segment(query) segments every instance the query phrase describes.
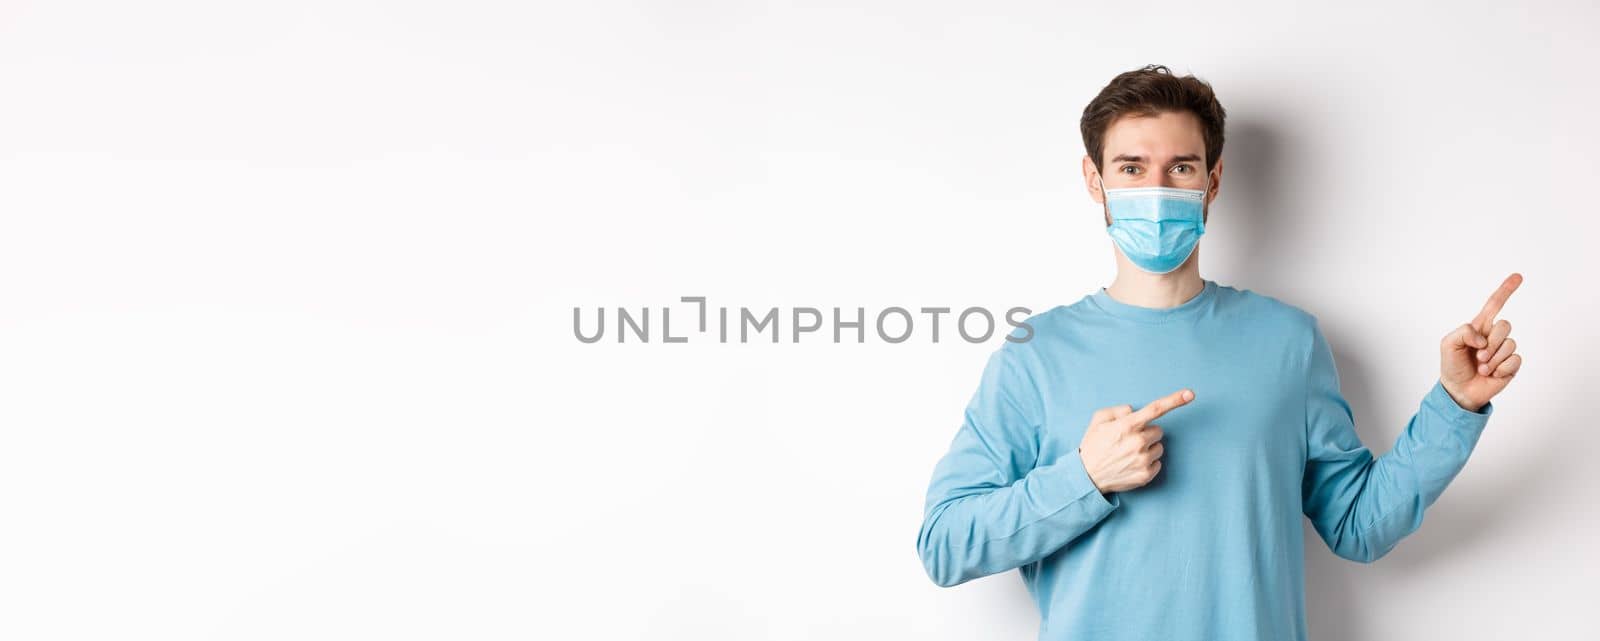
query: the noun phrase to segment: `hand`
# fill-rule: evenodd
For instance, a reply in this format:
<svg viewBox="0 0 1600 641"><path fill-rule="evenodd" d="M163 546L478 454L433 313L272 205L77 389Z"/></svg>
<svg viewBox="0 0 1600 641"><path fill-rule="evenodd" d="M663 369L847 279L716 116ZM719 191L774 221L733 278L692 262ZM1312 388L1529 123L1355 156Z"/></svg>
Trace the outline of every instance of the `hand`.
<svg viewBox="0 0 1600 641"><path fill-rule="evenodd" d="M1521 367L1522 361L1520 354L1515 353L1516 342L1508 336L1512 328L1507 320L1494 320L1509 297L1523 281L1520 273L1512 273L1502 284L1472 321L1455 329L1441 340L1441 384L1459 406L1475 413L1506 387Z"/></svg>
<svg viewBox="0 0 1600 641"><path fill-rule="evenodd" d="M1162 428L1150 422L1170 411L1191 401L1195 397L1192 391L1184 389L1155 401L1137 411L1127 404L1096 409L1079 447L1080 456L1091 479L1102 494L1140 487L1152 481L1162 464L1160 458L1164 451Z"/></svg>

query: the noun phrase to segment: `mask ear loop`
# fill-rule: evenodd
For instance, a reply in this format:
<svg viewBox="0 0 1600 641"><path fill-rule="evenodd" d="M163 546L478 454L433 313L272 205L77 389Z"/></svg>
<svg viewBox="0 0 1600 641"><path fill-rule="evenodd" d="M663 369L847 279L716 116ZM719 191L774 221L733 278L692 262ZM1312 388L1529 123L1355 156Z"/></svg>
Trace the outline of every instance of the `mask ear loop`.
<svg viewBox="0 0 1600 641"><path fill-rule="evenodd" d="M1097 171L1097 179L1102 195L1103 212L1108 222L1107 225L1108 228L1116 222L1109 214L1109 197L1104 186L1103 175Z"/></svg>

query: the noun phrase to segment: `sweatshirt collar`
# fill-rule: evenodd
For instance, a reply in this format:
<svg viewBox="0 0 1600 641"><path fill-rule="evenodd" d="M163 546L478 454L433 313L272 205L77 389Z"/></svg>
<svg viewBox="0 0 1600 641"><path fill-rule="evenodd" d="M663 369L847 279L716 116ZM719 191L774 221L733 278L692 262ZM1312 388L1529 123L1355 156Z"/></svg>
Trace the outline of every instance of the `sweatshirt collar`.
<svg viewBox="0 0 1600 641"><path fill-rule="evenodd" d="M1098 308L1108 314L1119 318L1148 323L1163 323L1192 317L1210 307L1216 296L1217 282L1203 278L1204 286L1200 292L1186 301L1175 306L1164 308L1144 307L1117 301L1108 294L1105 288L1101 287L1090 296L1091 302Z"/></svg>

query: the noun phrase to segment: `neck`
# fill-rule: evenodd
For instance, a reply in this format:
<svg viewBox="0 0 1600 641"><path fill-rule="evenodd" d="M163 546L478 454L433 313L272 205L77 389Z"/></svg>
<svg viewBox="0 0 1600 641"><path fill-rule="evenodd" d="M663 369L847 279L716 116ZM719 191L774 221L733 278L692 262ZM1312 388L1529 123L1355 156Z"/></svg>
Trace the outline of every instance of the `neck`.
<svg viewBox="0 0 1600 641"><path fill-rule="evenodd" d="M1204 281L1198 271L1198 246L1192 256L1180 267L1165 274L1151 274L1136 267L1118 251L1118 272L1112 284L1105 288L1107 294L1116 301L1141 307L1160 308L1175 307L1199 294L1204 288Z"/></svg>

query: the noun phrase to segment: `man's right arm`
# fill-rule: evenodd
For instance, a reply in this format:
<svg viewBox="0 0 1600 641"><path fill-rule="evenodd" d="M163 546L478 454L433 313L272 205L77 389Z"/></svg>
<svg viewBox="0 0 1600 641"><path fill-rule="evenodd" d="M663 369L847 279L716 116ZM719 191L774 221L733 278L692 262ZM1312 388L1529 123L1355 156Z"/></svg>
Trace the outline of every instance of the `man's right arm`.
<svg viewBox="0 0 1600 641"><path fill-rule="evenodd" d="M1037 466L1042 409L1037 390L1017 359L1016 348L1009 344L997 349L988 361L979 387L966 408L964 419L948 451L936 465L926 499L924 520L918 538L918 551L929 577L938 585L948 587L1032 563L1065 546L1120 506L1118 494L1104 495L1094 484L1076 450L1047 465Z"/></svg>

